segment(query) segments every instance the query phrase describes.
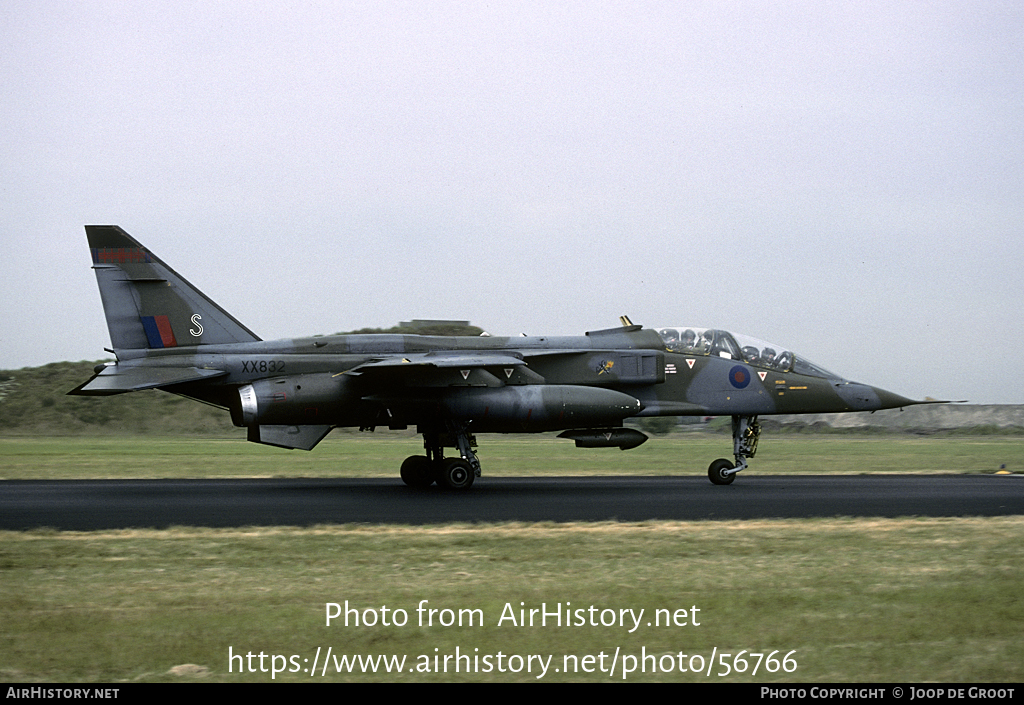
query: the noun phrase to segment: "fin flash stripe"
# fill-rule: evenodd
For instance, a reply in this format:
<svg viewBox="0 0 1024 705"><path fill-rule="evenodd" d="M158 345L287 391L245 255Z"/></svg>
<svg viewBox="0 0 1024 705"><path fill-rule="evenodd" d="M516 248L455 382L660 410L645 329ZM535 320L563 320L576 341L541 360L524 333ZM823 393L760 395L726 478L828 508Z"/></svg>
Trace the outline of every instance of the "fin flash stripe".
<svg viewBox="0 0 1024 705"><path fill-rule="evenodd" d="M124 247L120 248L91 248L92 259L94 264L105 264L150 263L152 262L149 252L142 248L138 247Z"/></svg>
<svg viewBox="0 0 1024 705"><path fill-rule="evenodd" d="M160 348L177 347L177 343L167 315L159 315L157 316L142 316L141 321L147 337L150 348Z"/></svg>

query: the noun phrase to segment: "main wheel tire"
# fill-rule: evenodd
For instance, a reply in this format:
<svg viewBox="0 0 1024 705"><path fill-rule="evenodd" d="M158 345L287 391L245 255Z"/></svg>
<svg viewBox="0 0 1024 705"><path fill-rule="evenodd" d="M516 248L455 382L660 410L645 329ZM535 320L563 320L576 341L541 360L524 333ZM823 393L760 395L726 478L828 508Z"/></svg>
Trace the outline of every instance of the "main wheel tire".
<svg viewBox="0 0 1024 705"><path fill-rule="evenodd" d="M418 489L424 489L430 486L434 482L434 478L429 460L426 456L410 456L402 463L400 471L401 477L404 483L408 486Z"/></svg>
<svg viewBox="0 0 1024 705"><path fill-rule="evenodd" d="M449 458L444 460L441 471L439 480L439 484L448 489L461 491L468 490L472 485L475 479L475 473L471 464L466 460L459 458Z"/></svg>
<svg viewBox="0 0 1024 705"><path fill-rule="evenodd" d="M727 485L732 483L736 477L735 473L731 473L725 472L736 467L733 463L726 459L718 459L709 466L708 473L708 477L713 484L720 485Z"/></svg>

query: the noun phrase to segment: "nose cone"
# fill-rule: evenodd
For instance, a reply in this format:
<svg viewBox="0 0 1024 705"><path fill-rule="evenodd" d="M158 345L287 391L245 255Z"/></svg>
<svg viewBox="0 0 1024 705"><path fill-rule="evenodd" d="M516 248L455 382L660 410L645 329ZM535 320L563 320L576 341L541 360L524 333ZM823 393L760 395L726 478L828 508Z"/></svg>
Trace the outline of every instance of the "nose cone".
<svg viewBox="0 0 1024 705"><path fill-rule="evenodd" d="M907 398L889 391L874 387L871 388L878 398L879 402L878 409L883 409L898 408L917 404L926 403Z"/></svg>
<svg viewBox="0 0 1024 705"><path fill-rule="evenodd" d="M851 409L861 411L897 408L923 403L915 401L880 388L853 382L844 382L835 385L836 392Z"/></svg>

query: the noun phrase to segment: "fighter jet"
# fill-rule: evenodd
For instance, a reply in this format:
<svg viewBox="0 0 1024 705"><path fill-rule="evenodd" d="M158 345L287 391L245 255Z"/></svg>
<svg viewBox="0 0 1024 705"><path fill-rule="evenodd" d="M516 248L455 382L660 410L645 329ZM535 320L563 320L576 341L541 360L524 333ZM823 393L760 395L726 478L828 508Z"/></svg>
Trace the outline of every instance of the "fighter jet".
<svg viewBox="0 0 1024 705"><path fill-rule="evenodd" d="M103 396L156 388L225 409L236 426L247 428L248 441L292 449L312 450L334 427L405 429L412 425L423 436L424 454L408 457L399 469L403 482L416 489L436 484L452 490L468 490L482 471L475 449L477 433L533 433L557 431L580 447L634 448L648 439L641 431L623 426L625 420L656 416L732 416L733 458L712 461L707 474L715 485L729 485L755 455L761 430L760 415L862 411L903 407L921 403L869 385L853 382L814 364L785 347L714 328L678 326L646 329L622 316L620 326L571 337L448 337L417 335L359 334L264 341L116 225L85 226L116 362L97 366L94 376L68 394Z"/></svg>

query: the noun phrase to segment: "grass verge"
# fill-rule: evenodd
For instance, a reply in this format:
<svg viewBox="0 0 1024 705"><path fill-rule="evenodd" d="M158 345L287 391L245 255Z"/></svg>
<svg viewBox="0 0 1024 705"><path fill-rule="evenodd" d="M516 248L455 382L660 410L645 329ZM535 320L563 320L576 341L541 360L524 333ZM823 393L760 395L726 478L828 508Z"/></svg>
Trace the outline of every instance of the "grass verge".
<svg viewBox="0 0 1024 705"><path fill-rule="evenodd" d="M0 679L11 681L459 681L582 681L1019 682L1024 679L1024 645L1018 635L1024 619L1022 517L986 519L824 520L618 524L447 526L424 527L337 526L225 530L178 528L164 531L60 532L0 532ZM584 609L585 626L519 624L519 609L562 611ZM337 667L340 656L405 656L400 672L388 672L379 660L376 673L354 673ZM344 624L343 616L326 627L326 603L346 604L375 626ZM774 650L778 664L791 653L793 672L769 671L766 656ZM687 625L653 624L658 609L679 619ZM416 609L436 608L432 626L420 626ZM405 610L405 626L382 626L385 605L393 622ZM636 629L628 610L645 610ZM334 657L321 676L328 646ZM455 650L467 657L456 672ZM622 676L631 656L635 672ZM717 674L745 665L745 673ZM756 652L765 654L755 675ZM307 671L318 658L317 676Z"/></svg>
<svg viewBox="0 0 1024 705"><path fill-rule="evenodd" d="M334 432L311 452L286 450L249 443L242 438L96 437L0 437L0 479L77 479L281 477L396 477L403 458L423 452L421 439L410 432L344 433ZM942 437L807 435L765 436L748 473L763 474L970 473L993 473L1003 465L1018 473L1024 466L1024 437L1001 436ZM479 436L479 453L485 476L576 475L703 475L713 459L731 456L732 444L729 435L681 433L655 438L628 452L611 449L576 449L573 443L548 434L535 436Z"/></svg>

